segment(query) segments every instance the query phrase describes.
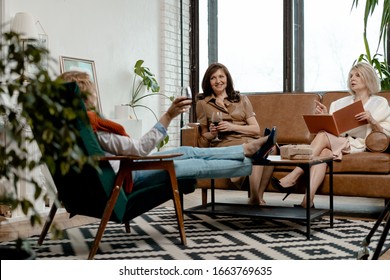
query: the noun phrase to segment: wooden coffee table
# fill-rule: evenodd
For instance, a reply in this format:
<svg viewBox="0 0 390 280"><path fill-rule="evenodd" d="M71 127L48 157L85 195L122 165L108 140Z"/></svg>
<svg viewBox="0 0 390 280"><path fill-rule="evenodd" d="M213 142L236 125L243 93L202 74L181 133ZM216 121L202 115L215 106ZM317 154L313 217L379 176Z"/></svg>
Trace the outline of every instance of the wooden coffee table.
<svg viewBox="0 0 390 280"><path fill-rule="evenodd" d="M309 160L295 160L283 159L279 156L272 155L268 157L269 162L260 164L262 165L283 166L298 166L304 170L304 177L306 188L306 193L310 193L310 168L315 165L325 163L328 165L329 181L329 209L299 208L295 207L273 206L261 206L244 204L228 203L219 203L215 202L215 191L214 180L211 180L211 202L205 205L201 205L182 211L184 212L211 215L218 215L241 216L255 217L269 219L306 220L306 235L308 240L310 237L311 221L324 215L329 213L330 219L330 226L333 227L334 214L333 207L333 157L315 157ZM305 204L310 205L310 197L306 196L307 200Z"/></svg>

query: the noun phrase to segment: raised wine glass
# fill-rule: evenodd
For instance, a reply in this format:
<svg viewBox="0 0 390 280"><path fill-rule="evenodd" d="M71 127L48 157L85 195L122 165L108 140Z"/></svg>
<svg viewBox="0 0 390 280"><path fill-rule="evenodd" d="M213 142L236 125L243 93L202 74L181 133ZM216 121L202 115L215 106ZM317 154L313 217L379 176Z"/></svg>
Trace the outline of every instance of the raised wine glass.
<svg viewBox="0 0 390 280"><path fill-rule="evenodd" d="M213 112L211 118L211 122L215 125L213 126L218 126L219 122L222 121L222 112L218 112L220 111L216 112ZM218 136L218 132L216 138L213 139L213 141L221 141Z"/></svg>
<svg viewBox="0 0 390 280"><path fill-rule="evenodd" d="M186 86L188 87L182 87L181 90L181 96L185 96L188 100L192 100L192 92L190 86ZM187 123L186 118L190 116L186 113L184 113L183 112L182 117L183 126L182 129L192 128L191 127L187 125Z"/></svg>

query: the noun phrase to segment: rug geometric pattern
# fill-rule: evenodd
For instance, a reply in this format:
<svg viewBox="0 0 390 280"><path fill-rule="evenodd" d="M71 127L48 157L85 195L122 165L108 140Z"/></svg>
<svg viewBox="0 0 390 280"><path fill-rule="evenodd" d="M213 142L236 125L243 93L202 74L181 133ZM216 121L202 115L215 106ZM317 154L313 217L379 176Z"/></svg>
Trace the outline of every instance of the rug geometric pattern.
<svg viewBox="0 0 390 280"><path fill-rule="evenodd" d="M311 240L306 240L306 226L304 221L268 220L255 219L244 217L214 216L185 214L184 220L187 239L187 246L180 245L180 238L173 208L161 207L150 211L134 219L131 225L131 233L127 234L124 230L124 226L116 223L109 223L103 237L95 259L113 260L118 259L180 260L192 259L200 260L320 260L355 259L363 239L374 225L373 221L341 219L334 219L334 227L330 229L329 220L325 218L312 221ZM39 237L35 235L29 239L37 254L37 259L86 259L98 227L97 223L68 229L64 233L64 238L60 240L52 240L48 235L42 246L34 247ZM383 228L381 225L372 238L369 248L374 251ZM383 248L388 248L390 243L387 239Z"/></svg>

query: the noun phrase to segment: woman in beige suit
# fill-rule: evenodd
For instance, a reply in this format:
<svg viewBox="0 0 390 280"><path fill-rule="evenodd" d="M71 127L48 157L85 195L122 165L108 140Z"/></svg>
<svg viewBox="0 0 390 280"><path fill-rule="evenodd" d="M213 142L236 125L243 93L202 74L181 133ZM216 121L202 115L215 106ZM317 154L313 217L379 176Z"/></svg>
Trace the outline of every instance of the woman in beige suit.
<svg viewBox="0 0 390 280"><path fill-rule="evenodd" d="M196 109L197 117L201 127L201 136L199 146L204 147L223 147L242 144L260 138L261 134L259 125L255 117L252 106L248 98L234 89L233 81L228 69L222 63L214 63L209 66L204 75L202 82L202 87L203 93L199 94ZM268 184L273 171L273 167L267 166L254 165L252 169L252 173L249 178L250 184L250 195L249 204L265 205L266 203L263 197L264 191ZM216 126L211 122L212 113L222 112L222 121ZM240 182L240 178L233 178L230 180ZM264 134L269 134L269 130Z"/></svg>

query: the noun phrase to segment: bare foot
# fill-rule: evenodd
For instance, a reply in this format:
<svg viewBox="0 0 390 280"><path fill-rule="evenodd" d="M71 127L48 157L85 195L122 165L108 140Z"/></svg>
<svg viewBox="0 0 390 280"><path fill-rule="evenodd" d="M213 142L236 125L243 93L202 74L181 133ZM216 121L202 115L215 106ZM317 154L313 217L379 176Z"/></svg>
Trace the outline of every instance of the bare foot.
<svg viewBox="0 0 390 280"><path fill-rule="evenodd" d="M251 205L258 205L259 204L259 200L254 198L250 198L248 201L248 204Z"/></svg>
<svg viewBox="0 0 390 280"><path fill-rule="evenodd" d="M251 205L259 205L261 206L266 205L266 201L263 199L250 198L248 201L248 204Z"/></svg>
<svg viewBox="0 0 390 280"><path fill-rule="evenodd" d="M305 197L304 200L300 203L302 204L294 204L294 207L297 207L306 208L306 204L307 206L306 202ZM309 203L312 205L309 207L314 208L315 208L314 203L314 202Z"/></svg>

